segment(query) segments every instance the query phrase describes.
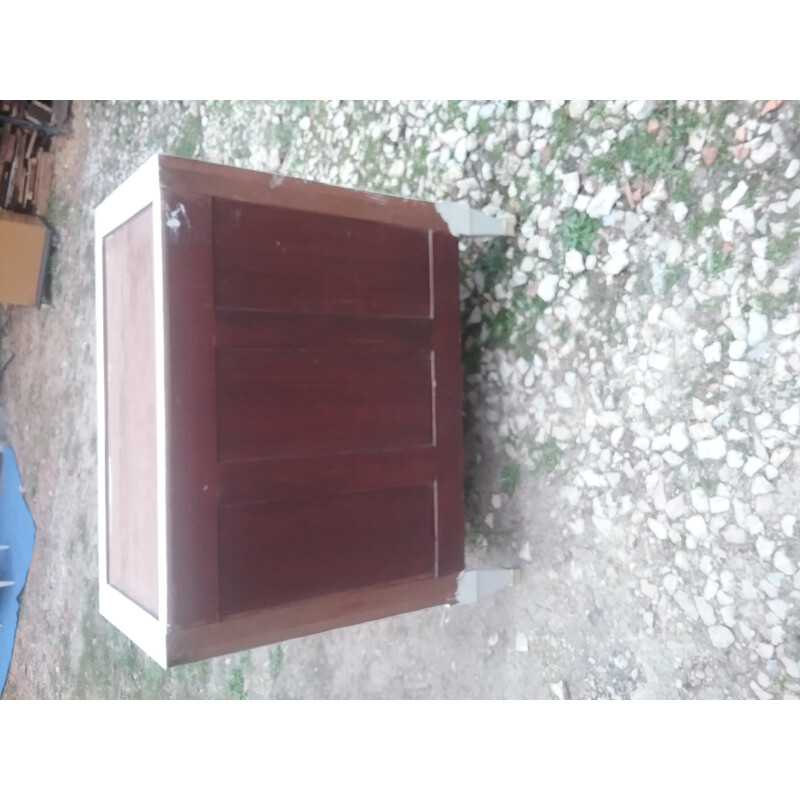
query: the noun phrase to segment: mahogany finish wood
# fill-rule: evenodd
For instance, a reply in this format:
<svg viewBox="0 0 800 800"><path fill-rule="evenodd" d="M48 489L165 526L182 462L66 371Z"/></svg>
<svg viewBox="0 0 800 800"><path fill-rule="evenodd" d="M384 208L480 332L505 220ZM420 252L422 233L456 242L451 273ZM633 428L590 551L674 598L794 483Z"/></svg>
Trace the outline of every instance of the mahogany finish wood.
<svg viewBox="0 0 800 800"><path fill-rule="evenodd" d="M287 178L163 156L151 165L153 202L160 214L160 233L124 241L130 271L138 278L148 272L155 299L155 319L137 318L122 332L106 290L105 336L143 342L146 351L163 349L165 479L152 486L150 505L137 499L133 480L115 487L107 502L110 559L121 514L151 514L164 506L164 540L157 547L151 534L149 562L136 569L133 588L123 586L116 568L109 571L122 592L157 617L157 572L168 587L166 614L136 640L149 642L163 636L165 666L452 601L458 573L463 569L463 475L458 244L431 204L326 186ZM131 384L119 381L108 346L108 402L116 398L129 425ZM121 425L108 425L109 451L127 441ZM108 204L131 203L123 187ZM146 386L147 403L160 396L155 386ZM137 379L154 365L149 362L132 371ZM142 193L146 177L128 182ZM157 333L163 315L163 344Z"/></svg>
<svg viewBox="0 0 800 800"><path fill-rule="evenodd" d="M152 615L158 614L155 465L156 436L155 427L155 398L153 277L152 206L148 206L104 238L106 318L115 322L106 328L108 465L109 527L107 557L109 582Z"/></svg>

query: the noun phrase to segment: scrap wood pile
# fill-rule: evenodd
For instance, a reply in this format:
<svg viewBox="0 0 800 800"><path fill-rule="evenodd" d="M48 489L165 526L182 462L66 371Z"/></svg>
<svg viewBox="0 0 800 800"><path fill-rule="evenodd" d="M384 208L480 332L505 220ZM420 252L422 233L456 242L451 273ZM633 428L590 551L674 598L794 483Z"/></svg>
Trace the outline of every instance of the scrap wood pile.
<svg viewBox="0 0 800 800"><path fill-rule="evenodd" d="M69 101L9 100L0 100L0 207L12 211L25 213L44 214L47 208L53 174L54 156L52 152L53 137L66 132L64 128L69 111Z"/></svg>

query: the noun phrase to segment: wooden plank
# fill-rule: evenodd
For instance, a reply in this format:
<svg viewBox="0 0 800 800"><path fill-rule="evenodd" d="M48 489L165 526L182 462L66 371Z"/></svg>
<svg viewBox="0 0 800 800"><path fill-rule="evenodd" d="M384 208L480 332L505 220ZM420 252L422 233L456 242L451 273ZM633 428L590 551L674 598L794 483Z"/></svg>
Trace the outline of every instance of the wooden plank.
<svg viewBox="0 0 800 800"><path fill-rule="evenodd" d="M382 194L358 191L277 175L168 156L160 156L162 171L169 184L177 190L212 195L218 198L285 208L390 224L401 227L448 232L447 226L430 203Z"/></svg>
<svg viewBox="0 0 800 800"><path fill-rule="evenodd" d="M107 473L107 551L109 583L154 616L158 615L158 560L156 528L156 451L152 218L151 205L104 238L104 252L106 385Z"/></svg>
<svg viewBox="0 0 800 800"><path fill-rule="evenodd" d="M53 100L53 124L58 127L63 126L67 119L69 113L70 101L66 100Z"/></svg>
<svg viewBox="0 0 800 800"><path fill-rule="evenodd" d="M222 307L415 317L430 317L427 233L363 221L256 205L214 200L214 256L217 306Z"/></svg>
<svg viewBox="0 0 800 800"><path fill-rule="evenodd" d="M35 193L34 203L38 213L45 213L48 208L54 170L54 163L55 157L52 152L41 152L39 156L39 165L37 173L37 183Z"/></svg>
<svg viewBox="0 0 800 800"><path fill-rule="evenodd" d="M272 503L222 508L219 514L220 601L222 616L228 616L261 608L394 581L433 576L434 556L433 514L433 489L430 484L347 494L278 501Z"/></svg>
<svg viewBox="0 0 800 800"><path fill-rule="evenodd" d="M218 358L219 457L224 460L408 448L431 444L432 439L432 400L430 356L425 353L347 353L308 351L219 350Z"/></svg>
<svg viewBox="0 0 800 800"><path fill-rule="evenodd" d="M433 447L422 447L405 451L384 451L295 458L251 460L221 463L219 475L219 499L220 507L341 493L432 483L436 477L436 456Z"/></svg>
<svg viewBox="0 0 800 800"><path fill-rule="evenodd" d="M402 582L384 586L338 593L304 602L266 609L230 618L210 626L179 630L173 629L167 634L168 665L173 666L227 654L347 626L455 602L457 575Z"/></svg>
<svg viewBox="0 0 800 800"><path fill-rule="evenodd" d="M458 240L448 234L431 233L431 258L434 304L434 335L435 437L437 460L436 498L437 502L437 569L439 575L457 573L464 568L464 533L463 416L461 354L461 324L459 292Z"/></svg>
<svg viewBox="0 0 800 800"><path fill-rule="evenodd" d="M231 309L219 309L216 314L217 328L217 347L222 348L258 348L278 350L338 350L356 352L429 352L432 348L432 335L433 325L431 319L352 316L343 315L271 312Z"/></svg>
<svg viewBox="0 0 800 800"><path fill-rule="evenodd" d="M217 555L217 475L213 279L211 237L211 198L176 193L167 188L163 197L165 220L165 281L167 408L167 455L170 559L169 590L170 623L180 626L214 622L219 614Z"/></svg>

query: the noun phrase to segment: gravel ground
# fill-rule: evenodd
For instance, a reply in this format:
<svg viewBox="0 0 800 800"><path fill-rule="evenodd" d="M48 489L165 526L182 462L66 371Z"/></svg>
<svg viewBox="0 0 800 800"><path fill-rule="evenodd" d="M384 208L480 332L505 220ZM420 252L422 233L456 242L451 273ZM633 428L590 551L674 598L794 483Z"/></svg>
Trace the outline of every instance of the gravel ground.
<svg viewBox="0 0 800 800"><path fill-rule="evenodd" d="M52 217L62 235L49 310L5 309L2 350L16 353L0 393L39 532L6 694L11 697L501 698L797 698L800 694L798 495L800 491L800 305L797 289L800 191L800 104L755 102L333 102L76 104L71 139L61 142ZM471 606L429 610L163 672L97 615L92 224L93 207L149 156L159 151L428 200L459 198L494 216L514 217L515 237L462 243L467 455L468 562L472 565L522 565L522 583Z"/></svg>

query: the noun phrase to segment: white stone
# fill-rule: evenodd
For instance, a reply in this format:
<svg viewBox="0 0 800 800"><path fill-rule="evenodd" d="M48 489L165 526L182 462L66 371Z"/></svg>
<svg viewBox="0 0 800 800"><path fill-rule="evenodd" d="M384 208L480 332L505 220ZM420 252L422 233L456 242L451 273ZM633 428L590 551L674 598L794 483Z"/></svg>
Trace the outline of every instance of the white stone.
<svg viewBox="0 0 800 800"><path fill-rule="evenodd" d="M532 110L530 102L526 100L521 100L517 102L516 111L517 121L526 123L530 122L532 114Z"/></svg>
<svg viewBox="0 0 800 800"><path fill-rule="evenodd" d="M782 533L789 538L794 535L794 529L797 522L797 517L790 514L782 516L780 523Z"/></svg>
<svg viewBox="0 0 800 800"><path fill-rule="evenodd" d="M728 352L729 358L735 360L740 360L745 356L747 349L747 345L745 341L736 340L730 344Z"/></svg>
<svg viewBox="0 0 800 800"><path fill-rule="evenodd" d="M767 464L766 462L754 456L749 456L743 470L747 477L752 477Z"/></svg>
<svg viewBox="0 0 800 800"><path fill-rule="evenodd" d="M558 406L562 408L571 408L573 404L571 394L563 387L557 387L554 392L554 398Z"/></svg>
<svg viewBox="0 0 800 800"><path fill-rule="evenodd" d="M750 158L754 164L760 165L763 164L777 153L777 146L774 141L767 139L761 146L750 153Z"/></svg>
<svg viewBox="0 0 800 800"><path fill-rule="evenodd" d="M518 632L516 635L515 648L517 652L523 653L527 653L529 649L528 637L522 632Z"/></svg>
<svg viewBox="0 0 800 800"><path fill-rule="evenodd" d="M586 100L571 100L568 105L568 113L571 119L580 120L590 105L590 101Z"/></svg>
<svg viewBox="0 0 800 800"><path fill-rule="evenodd" d="M623 252L611 256L603 265L602 269L605 274L611 276L615 276L621 273L627 267L630 262L627 254Z"/></svg>
<svg viewBox="0 0 800 800"><path fill-rule="evenodd" d="M780 422L788 427L796 427L800 422L800 404L795 404L780 414Z"/></svg>
<svg viewBox="0 0 800 800"><path fill-rule="evenodd" d="M787 208L791 209L795 208L800 202L800 189L795 189L792 193L787 203Z"/></svg>
<svg viewBox="0 0 800 800"><path fill-rule="evenodd" d="M773 564L776 569L785 574L791 576L796 572L795 566L783 550L780 550L775 553Z"/></svg>
<svg viewBox="0 0 800 800"><path fill-rule="evenodd" d="M571 197L575 197L578 195L580 188L580 176L578 172L572 172L562 175L562 183L565 193Z"/></svg>
<svg viewBox="0 0 800 800"><path fill-rule="evenodd" d="M664 525L654 518L647 519L647 524L649 528L658 539L662 540L666 540L668 536L668 530Z"/></svg>
<svg viewBox="0 0 800 800"><path fill-rule="evenodd" d="M757 257L753 257L752 262L753 275L760 281L764 281L766 278L769 271L770 262L762 258Z"/></svg>
<svg viewBox="0 0 800 800"><path fill-rule="evenodd" d="M702 514L709 511L709 502L705 491L701 487L696 487L690 490L690 498L692 505L697 512Z"/></svg>
<svg viewBox="0 0 800 800"><path fill-rule="evenodd" d="M549 241L546 237L538 237L537 244L537 253L540 258L547 260L552 259L552 249Z"/></svg>
<svg viewBox="0 0 800 800"><path fill-rule="evenodd" d="M765 642L758 643L756 650L760 657L767 660L772 658L775 649L773 645Z"/></svg>
<svg viewBox="0 0 800 800"><path fill-rule="evenodd" d="M642 387L635 386L630 389L628 394L630 402L634 405L639 406L643 405L647 396L645 391Z"/></svg>
<svg viewBox="0 0 800 800"><path fill-rule="evenodd" d="M645 120L655 109L657 104L656 101L650 100L639 100L628 103L627 108L628 114L636 120Z"/></svg>
<svg viewBox="0 0 800 800"><path fill-rule="evenodd" d="M780 336L790 336L796 334L800 329L800 313L792 313L781 319L774 321L772 327L773 333Z"/></svg>
<svg viewBox="0 0 800 800"><path fill-rule="evenodd" d="M522 140L517 143L515 150L515 154L521 158L525 158L530 154L531 150L531 143L526 140Z"/></svg>
<svg viewBox="0 0 800 800"><path fill-rule="evenodd" d="M462 164L466 161L468 153L466 141L466 138L461 138L456 143L453 152L453 157L458 163Z"/></svg>
<svg viewBox="0 0 800 800"><path fill-rule="evenodd" d="M718 227L723 240L727 242L733 242L734 238L734 222L727 218L723 218L719 223Z"/></svg>
<svg viewBox="0 0 800 800"><path fill-rule="evenodd" d="M672 211L673 217L677 223L682 223L686 218L688 214L688 205L684 202L679 202L672 205Z"/></svg>
<svg viewBox="0 0 800 800"><path fill-rule="evenodd" d="M717 496L710 498L709 502L710 506L710 512L713 514L723 514L729 510L730 510L730 500L726 497Z"/></svg>
<svg viewBox="0 0 800 800"><path fill-rule="evenodd" d="M721 359L721 342L714 342L714 343L704 348L703 353L705 363L709 364L714 363L718 363Z"/></svg>
<svg viewBox="0 0 800 800"><path fill-rule="evenodd" d="M748 345L752 346L762 341L769 334L769 321L767 317L760 312L753 309L750 311L748 319L748 332L747 341Z"/></svg>
<svg viewBox="0 0 800 800"><path fill-rule="evenodd" d="M558 288L559 276L555 274L547 274L540 281L537 291L537 295L546 302L552 302L556 295Z"/></svg>
<svg viewBox="0 0 800 800"><path fill-rule="evenodd" d="M585 270L584 258L582 253L576 250L570 250L565 255L565 268L567 272L574 274L579 274Z"/></svg>
<svg viewBox="0 0 800 800"><path fill-rule="evenodd" d="M800 159L795 158L791 160L784 174L786 178L790 180L794 178L800 171Z"/></svg>
<svg viewBox="0 0 800 800"><path fill-rule="evenodd" d="M655 417L659 414L662 408L662 403L658 398L651 394L645 400L644 405L646 410L650 416Z"/></svg>
<svg viewBox="0 0 800 800"><path fill-rule="evenodd" d="M735 188L722 202L722 209L725 211L729 211L738 205L748 190L748 186L744 181L740 181Z"/></svg>
<svg viewBox="0 0 800 800"><path fill-rule="evenodd" d="M568 696L568 691L565 683L563 680L556 683L550 684L550 688L553 695L555 699L560 700L566 700Z"/></svg>
<svg viewBox="0 0 800 800"><path fill-rule="evenodd" d="M591 217L596 219L600 219L608 215L611 211L616 202L620 199L621 193L616 186L610 185L600 190L590 201L586 209L586 213Z"/></svg>
<svg viewBox="0 0 800 800"><path fill-rule="evenodd" d="M523 545L519 552L519 558L526 563L530 563L532 560L532 556L530 542L526 541Z"/></svg>
<svg viewBox="0 0 800 800"><path fill-rule="evenodd" d="M695 597L695 605L699 614L700 618L706 626L712 626L716 624L716 616L712 607L703 597Z"/></svg>
<svg viewBox="0 0 800 800"><path fill-rule="evenodd" d="M698 514L688 518L685 523L686 529L694 536L699 539L703 539L707 538L708 532L707 526L703 516Z"/></svg>
<svg viewBox="0 0 800 800"><path fill-rule="evenodd" d="M751 485L751 492L753 496L765 495L775 491L775 488L771 482L766 479L763 475L757 475L754 479Z"/></svg>
<svg viewBox="0 0 800 800"><path fill-rule="evenodd" d="M502 505L502 496L499 494L495 494L491 496L491 504L494 509L500 509Z"/></svg>
<svg viewBox="0 0 800 800"><path fill-rule="evenodd" d="M717 648L722 649L726 649L734 643L735 637L731 630L723 626L714 625L708 628L712 645Z"/></svg>
<svg viewBox="0 0 800 800"><path fill-rule="evenodd" d="M685 422L679 422L672 425L669 435L670 445L673 450L678 453L682 452L688 448L690 443L687 433Z"/></svg>
<svg viewBox="0 0 800 800"><path fill-rule="evenodd" d="M747 540L747 535L745 531L737 526L733 525L728 525L720 531L725 541L731 544L736 544L738 545L745 544Z"/></svg>
<svg viewBox="0 0 800 800"><path fill-rule="evenodd" d="M696 449L699 460L717 460L725 458L727 449L725 441L722 436L718 436L710 440L704 440L696 442Z"/></svg>
<svg viewBox="0 0 800 800"><path fill-rule="evenodd" d="M670 520L675 520L685 516L687 510L684 496L681 494L669 500L666 504L665 511Z"/></svg>
<svg viewBox="0 0 800 800"><path fill-rule="evenodd" d="M699 614L695 605L685 592L682 590L677 590L673 596L675 600L691 621L696 622L699 618Z"/></svg>
<svg viewBox="0 0 800 800"><path fill-rule="evenodd" d="M775 599L767 601L767 605L770 609L781 622L785 620L789 610L788 604L783 599Z"/></svg>
<svg viewBox="0 0 800 800"><path fill-rule="evenodd" d="M548 106L538 106L534 112L531 122L531 125L545 128L549 128L552 124L553 120L553 116L552 112Z"/></svg>

